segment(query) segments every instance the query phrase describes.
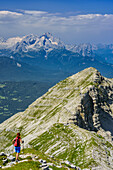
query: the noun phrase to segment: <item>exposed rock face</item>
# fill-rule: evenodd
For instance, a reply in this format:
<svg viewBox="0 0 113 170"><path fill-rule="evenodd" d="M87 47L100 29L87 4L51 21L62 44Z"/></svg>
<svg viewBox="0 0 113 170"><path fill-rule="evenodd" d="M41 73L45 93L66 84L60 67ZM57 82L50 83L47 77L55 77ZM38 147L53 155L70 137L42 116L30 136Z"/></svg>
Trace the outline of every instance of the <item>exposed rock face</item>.
<svg viewBox="0 0 113 170"><path fill-rule="evenodd" d="M87 93L82 97L80 105L78 105L76 111L75 110L75 115L76 119L75 124L83 128L90 130L94 130L93 122L94 106L93 101L90 95L88 94L90 93Z"/></svg>
<svg viewBox="0 0 113 170"><path fill-rule="evenodd" d="M112 81L110 81L100 75L101 74L97 71L95 75L95 79L94 81L95 85L91 86L89 86L87 91L82 97L80 103L75 110L75 113L69 118L69 122L77 125L88 130L98 131L101 127L102 128L105 130L110 130L113 136L113 130L112 126L113 120L112 108L113 98L113 88ZM104 122L107 121L107 123Z"/></svg>
<svg viewBox="0 0 113 170"><path fill-rule="evenodd" d="M81 104L78 106L74 116L75 116L75 124L79 126L88 130L92 130L96 131L100 129L101 125L100 120L100 116L101 108L98 100L98 96L96 94L96 89L94 88L95 89L91 89L91 91L89 91L83 95L82 99L81 100Z"/></svg>

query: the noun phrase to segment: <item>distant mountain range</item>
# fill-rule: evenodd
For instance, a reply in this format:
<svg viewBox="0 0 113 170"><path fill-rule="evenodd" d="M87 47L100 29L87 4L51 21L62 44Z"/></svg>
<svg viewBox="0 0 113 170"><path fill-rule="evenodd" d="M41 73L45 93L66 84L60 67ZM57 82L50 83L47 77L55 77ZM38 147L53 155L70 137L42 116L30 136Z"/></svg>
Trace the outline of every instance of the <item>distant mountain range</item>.
<svg viewBox="0 0 113 170"><path fill-rule="evenodd" d="M1 81L8 80L20 81L21 80L33 80L46 81L58 82L58 81L63 79L70 75L71 75L83 69L91 66L96 68L105 76L111 78L113 74L113 44L109 45L101 45L103 44L95 45L88 44L72 45L66 45L59 39L53 37L50 33L46 33L40 36L31 34L20 38L21 37L10 38L6 40L0 38L0 73Z"/></svg>
<svg viewBox="0 0 113 170"><path fill-rule="evenodd" d="M54 38L50 33L46 33L40 36L34 35L33 34L25 36L21 38L20 37L10 38L7 40L1 39L0 42L0 49L10 49L11 51L18 52L27 52L33 50L33 51L35 50L36 51L41 49L39 48L43 48L46 52L48 52L54 49L61 48L65 48L65 47L64 43L59 40L61 39Z"/></svg>
<svg viewBox="0 0 113 170"><path fill-rule="evenodd" d="M0 46L1 54L3 49L12 51L16 53L19 52L37 51L39 51L42 49L46 51L47 52L49 52L55 49L65 49L73 52L78 53L83 56L94 56L95 54L100 55L104 54L104 56L108 54L108 59L106 56L105 60L108 61L106 60L110 61L111 58L111 64L112 62L113 64L113 44L105 45L107 44L96 44L98 45L87 43L76 45L65 45L60 39L56 38L53 37L52 34L48 33L44 33L44 34L40 36L31 34L32 35L28 35L21 37L16 37L10 38L6 40L5 40L2 38L0 38ZM109 56L112 56L112 60L111 57L109 57ZM101 56L102 57L104 58L105 57Z"/></svg>

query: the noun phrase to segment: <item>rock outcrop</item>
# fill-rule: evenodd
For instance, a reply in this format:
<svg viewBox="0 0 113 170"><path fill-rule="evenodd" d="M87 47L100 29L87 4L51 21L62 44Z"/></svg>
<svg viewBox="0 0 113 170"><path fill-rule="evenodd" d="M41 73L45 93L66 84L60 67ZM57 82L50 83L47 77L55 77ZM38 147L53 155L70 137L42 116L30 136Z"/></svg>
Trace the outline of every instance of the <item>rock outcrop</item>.
<svg viewBox="0 0 113 170"><path fill-rule="evenodd" d="M70 119L69 117L69 122L79 126L88 130L94 131L98 132L97 131L102 128L103 129L106 131L110 131L113 136L113 130L112 126L113 122L113 114L112 110L113 106L113 82L111 78L111 80L103 77L97 70L95 73L94 81L90 84L93 84L87 87L87 90L84 94L84 90L82 90L83 92L80 102L76 108L75 109L75 113L71 115Z"/></svg>

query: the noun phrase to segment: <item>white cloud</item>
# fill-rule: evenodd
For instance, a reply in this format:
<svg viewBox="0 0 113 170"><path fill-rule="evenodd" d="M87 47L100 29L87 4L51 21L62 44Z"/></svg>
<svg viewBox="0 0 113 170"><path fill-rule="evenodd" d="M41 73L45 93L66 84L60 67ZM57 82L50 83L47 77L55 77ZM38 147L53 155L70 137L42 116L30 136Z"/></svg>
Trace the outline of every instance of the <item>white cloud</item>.
<svg viewBox="0 0 113 170"><path fill-rule="evenodd" d="M78 14L77 19L81 20L82 19L92 19L103 16L100 14L87 14L85 15L79 15Z"/></svg>
<svg viewBox="0 0 113 170"><path fill-rule="evenodd" d="M0 11L0 18L3 14L4 16L7 15L12 15L13 17L13 15L17 16L21 16L23 14L21 13L14 12L8 11Z"/></svg>
<svg viewBox="0 0 113 170"><path fill-rule="evenodd" d="M99 14L73 15L63 16L62 14L56 13L49 13L45 11L34 11L26 10L24 11L17 12L5 11L0 11L0 31L1 29L0 35L10 36L17 35L21 36L32 33L36 34L40 34L44 32L48 32L48 31L62 38L62 40L66 41L79 42L89 42L93 41L97 42L106 41L106 42L113 41L111 37L113 37L113 15L111 14L107 14L101 15L103 14Z"/></svg>
<svg viewBox="0 0 113 170"><path fill-rule="evenodd" d="M28 14L33 15L38 15L47 14L47 12L43 11L34 11L30 10L32 11L28 10L23 11L25 15L26 14L30 15Z"/></svg>

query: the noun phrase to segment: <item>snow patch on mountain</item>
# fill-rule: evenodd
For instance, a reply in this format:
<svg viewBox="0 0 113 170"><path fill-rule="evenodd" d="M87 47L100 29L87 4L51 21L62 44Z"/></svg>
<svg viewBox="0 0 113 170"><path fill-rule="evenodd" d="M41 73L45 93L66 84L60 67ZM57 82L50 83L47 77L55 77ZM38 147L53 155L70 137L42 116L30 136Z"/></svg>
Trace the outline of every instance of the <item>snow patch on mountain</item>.
<svg viewBox="0 0 113 170"><path fill-rule="evenodd" d="M18 37L13 37L15 38L10 38L6 40L5 41L2 37L0 40L0 49L6 49L10 48L16 44L17 43L21 42L22 38Z"/></svg>
<svg viewBox="0 0 113 170"><path fill-rule="evenodd" d="M17 67L21 67L21 64L17 63Z"/></svg>
<svg viewBox="0 0 113 170"><path fill-rule="evenodd" d="M12 59L14 59L14 57L12 56L9 57Z"/></svg>
<svg viewBox="0 0 113 170"><path fill-rule="evenodd" d="M76 53L78 53L83 56L92 56L93 52L93 50L97 48L96 46L89 44L85 43L87 44L73 45L75 46L70 45L66 45L66 49Z"/></svg>

